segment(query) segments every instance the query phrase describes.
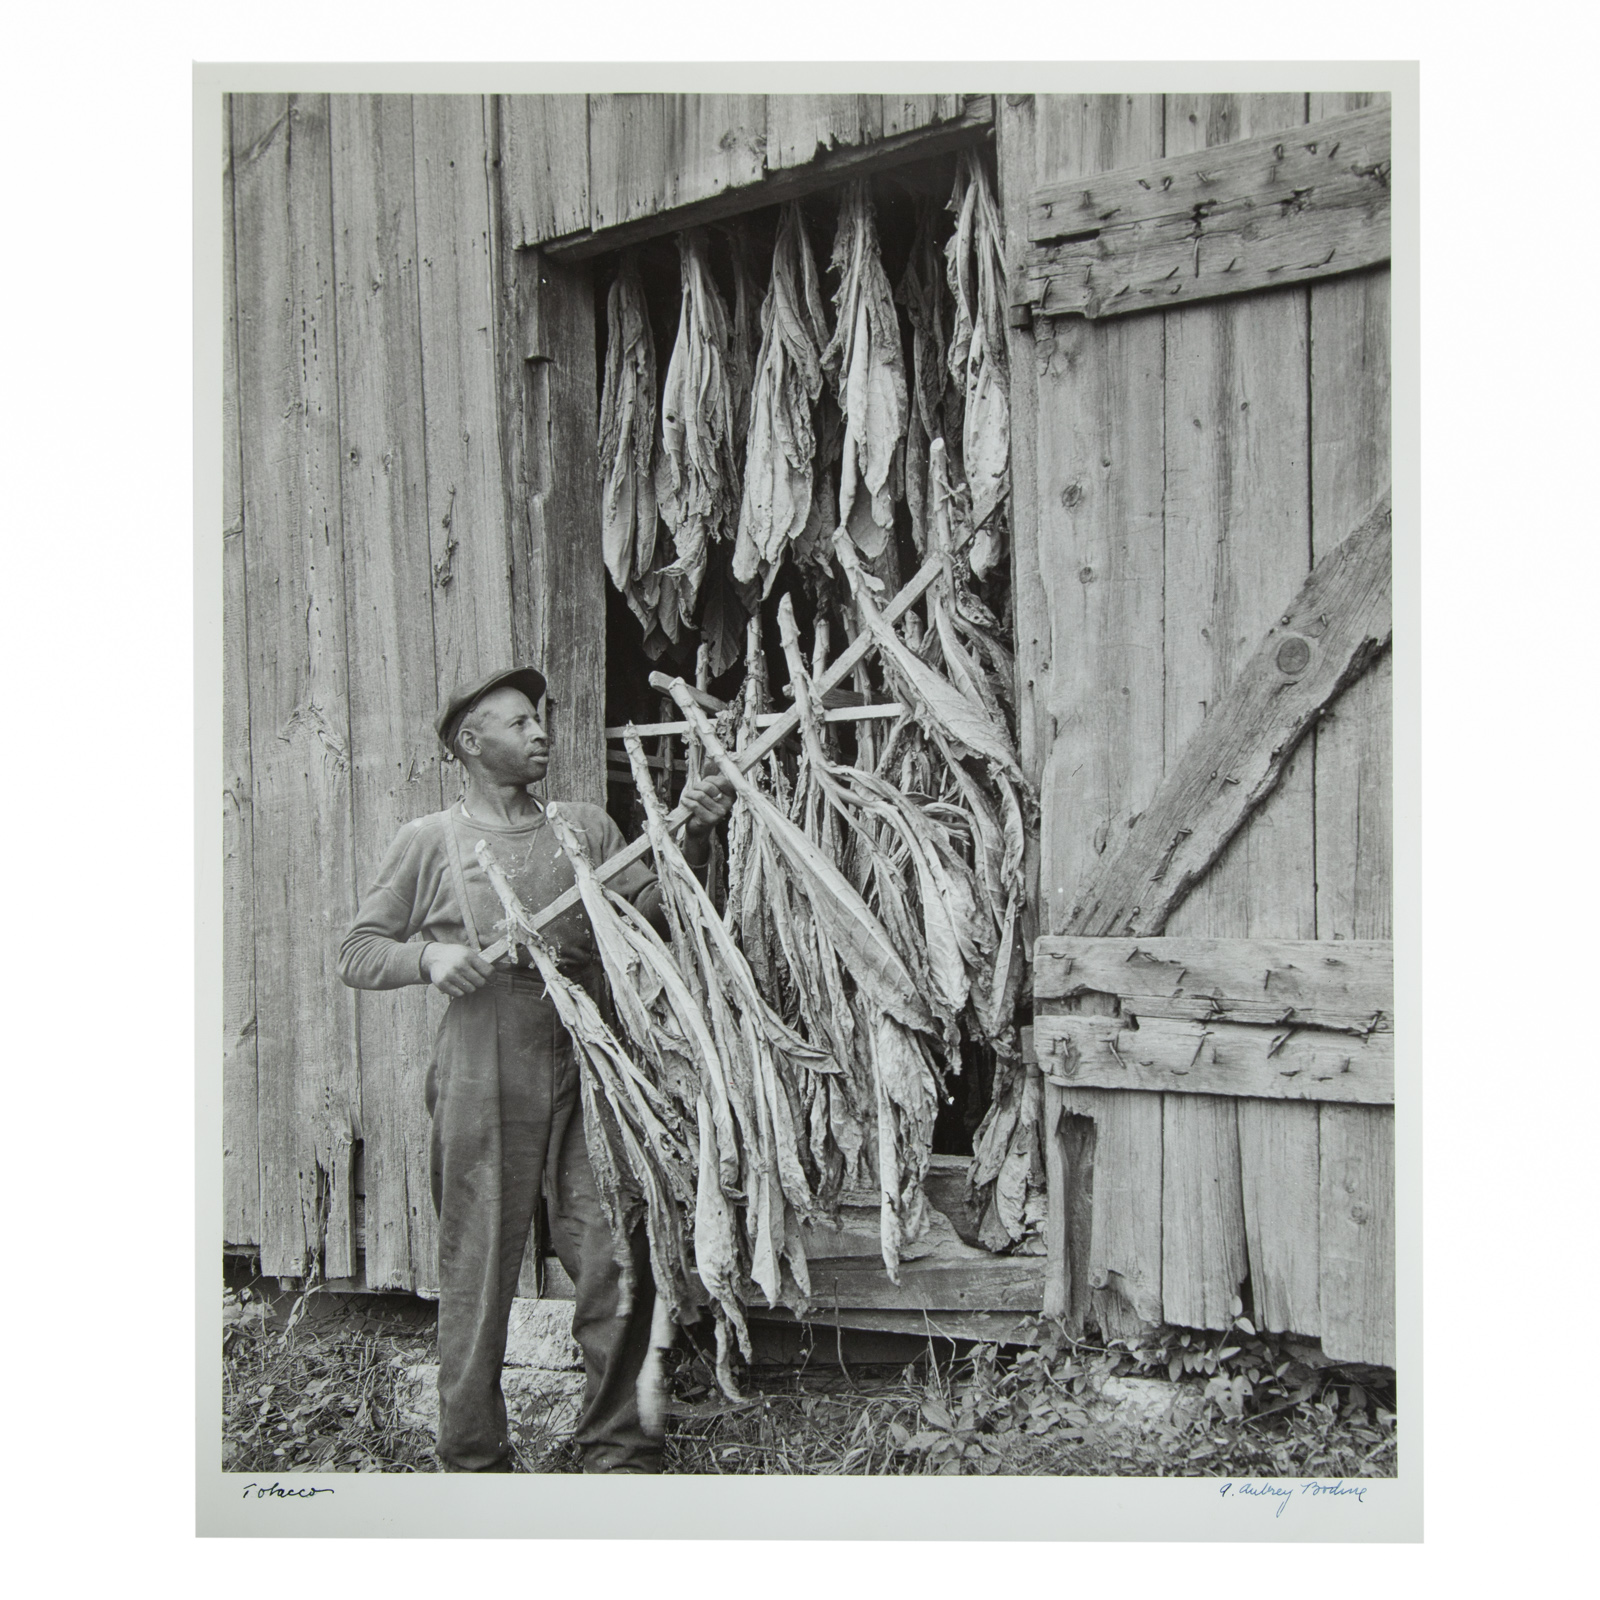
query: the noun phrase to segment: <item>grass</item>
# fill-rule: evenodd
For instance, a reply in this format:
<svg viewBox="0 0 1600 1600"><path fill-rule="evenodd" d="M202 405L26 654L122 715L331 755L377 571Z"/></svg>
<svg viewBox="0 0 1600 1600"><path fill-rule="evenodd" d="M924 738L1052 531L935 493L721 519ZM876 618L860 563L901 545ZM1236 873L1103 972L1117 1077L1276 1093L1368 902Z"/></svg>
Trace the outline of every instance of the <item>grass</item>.
<svg viewBox="0 0 1600 1600"><path fill-rule="evenodd" d="M1392 1377L1377 1369L1290 1369L1278 1388L1292 1397L1239 1416L1203 1399L1205 1380L1199 1372L1170 1386L1191 1403L1143 1430L1116 1425L1096 1396L1108 1375L1151 1369L1149 1359L1079 1341L1010 1355L986 1346L927 1348L915 1361L892 1365L820 1364L812 1353L786 1366L758 1366L745 1374L746 1400L731 1403L715 1389L709 1356L691 1341L675 1352L664 1465L672 1474L1085 1475L1357 1478L1395 1473ZM224 1340L224 1469L240 1471L440 1471L429 1432L407 1424L404 1368L435 1360L433 1307L403 1296L277 1296L258 1283L229 1290ZM577 1457L549 1403L531 1398L512 1402L515 1467L527 1473L578 1471Z"/></svg>

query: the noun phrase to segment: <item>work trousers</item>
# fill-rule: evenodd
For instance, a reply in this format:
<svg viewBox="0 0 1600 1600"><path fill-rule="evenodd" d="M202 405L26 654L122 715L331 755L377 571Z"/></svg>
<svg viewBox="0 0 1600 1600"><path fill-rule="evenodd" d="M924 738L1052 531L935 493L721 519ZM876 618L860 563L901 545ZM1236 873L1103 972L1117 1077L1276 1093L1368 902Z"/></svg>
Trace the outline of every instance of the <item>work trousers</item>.
<svg viewBox="0 0 1600 1600"><path fill-rule="evenodd" d="M506 1406L500 1384L510 1310L541 1186L546 1194L553 1244L577 1291L572 1331L584 1354L588 1384L575 1432L585 1471L659 1472L661 1447L641 1429L635 1386L648 1349L653 1300L647 1245L640 1235L631 1240L635 1292L628 1296L586 1150L577 1063L570 1039L538 979L501 969L482 990L452 1001L439 1030L427 1083L433 1200L439 1216L439 1457L452 1470L507 1470L510 1454Z"/></svg>

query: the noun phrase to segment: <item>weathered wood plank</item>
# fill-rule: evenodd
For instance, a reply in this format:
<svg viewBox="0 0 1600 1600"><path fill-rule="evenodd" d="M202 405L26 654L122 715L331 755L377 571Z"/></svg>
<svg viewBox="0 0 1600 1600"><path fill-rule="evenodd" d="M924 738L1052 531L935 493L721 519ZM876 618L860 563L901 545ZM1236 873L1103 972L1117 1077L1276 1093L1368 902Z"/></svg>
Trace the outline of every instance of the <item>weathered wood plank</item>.
<svg viewBox="0 0 1600 1600"><path fill-rule="evenodd" d="M652 216L730 190L755 184L764 174L763 152L767 141L767 97L754 95L623 94L589 96L591 227L597 230Z"/></svg>
<svg viewBox="0 0 1600 1600"><path fill-rule="evenodd" d="M1041 189L1030 207L1026 295L1040 313L1114 316L1358 270L1387 260L1389 252L1389 118L1386 106L1331 119L1327 127L1289 135L1282 131L1305 121L1303 96L1170 97L1169 104L1166 159L1137 170ZM1194 100L1231 101L1241 112L1228 122L1194 106ZM1244 138L1240 127L1251 118L1272 128L1265 137Z"/></svg>
<svg viewBox="0 0 1600 1600"><path fill-rule="evenodd" d="M1038 1310L1042 1307L1043 1267L1037 1258L990 1257L964 1265L912 1262L901 1263L899 1286L890 1281L881 1263L862 1258L814 1259L808 1262L814 1315L827 1316L833 1306L887 1309L966 1310L973 1311Z"/></svg>
<svg viewBox="0 0 1600 1600"><path fill-rule="evenodd" d="M506 206L505 238L510 248L529 246L590 228L588 102L584 94L499 95L499 153Z"/></svg>
<svg viewBox="0 0 1600 1600"><path fill-rule="evenodd" d="M1257 1326L1273 1332L1296 1332L1313 1338L1321 1333L1319 1273L1319 1123L1316 1108L1263 1099L1240 1099L1237 1108L1242 1197L1254 1314Z"/></svg>
<svg viewBox="0 0 1600 1600"><path fill-rule="evenodd" d="M1042 751L1040 923L1051 932L1067 928L1074 888L1132 814L1146 804L1161 778L1163 698L1164 348L1161 326L1153 321L1097 324L1056 320L1036 324L1038 575L1049 609L1048 723L1040 719L1037 735ZM1038 160L1042 168L1065 176L1152 159L1161 152L1161 101L1157 96L1050 96L1036 100Z"/></svg>
<svg viewBox="0 0 1600 1600"><path fill-rule="evenodd" d="M947 122L854 145L842 145L824 153L805 166L773 169L770 164L759 181L723 190L670 211L643 214L628 222L553 241L542 249L547 260L573 262L595 258L691 226L704 226L805 195L822 188L969 146L993 124L991 96L966 96L959 116Z"/></svg>
<svg viewBox="0 0 1600 1600"><path fill-rule="evenodd" d="M1165 318L1167 344L1166 767L1169 772L1310 569L1306 295L1300 291L1178 310ZM1308 938L1315 934L1312 772L1309 750L1288 764L1275 791L1175 914L1170 932ZM1168 156L1175 141L1276 137L1304 118L1304 96L1176 96L1169 99ZM1199 158L1221 161L1224 150L1207 148Z"/></svg>
<svg viewBox="0 0 1600 1600"><path fill-rule="evenodd" d="M1322 1348L1335 1359L1365 1361L1393 1367L1395 1361L1394 1114L1387 1108L1325 1105L1320 1109L1320 1215Z"/></svg>
<svg viewBox="0 0 1600 1600"><path fill-rule="evenodd" d="M1040 573L1040 525L1037 484L1038 418L1037 348L1031 323L1008 327L1009 397L1011 423L1010 486L1012 609L1019 758L1025 775L1038 793L1047 748L1041 735L1050 702L1049 602ZM995 102L996 168L1009 282L1018 282L1025 245L1025 207L1038 178L1035 128L1036 96L1002 95ZM1036 825L1027 831L1024 861L1027 888L1021 929L1028 951L1039 930L1040 839Z"/></svg>
<svg viewBox="0 0 1600 1600"><path fill-rule="evenodd" d="M529 412L535 389L527 358L527 340L536 312L540 266L538 250L514 247L507 232L507 176L502 166L498 182L490 185L492 257L497 269L494 284L496 384L501 451L502 498L509 550L512 657L518 662L537 661L543 652L538 597L543 587L543 550L532 529L533 420ZM498 112L498 100L490 106L491 123Z"/></svg>
<svg viewBox="0 0 1600 1600"><path fill-rule="evenodd" d="M958 94L885 96L881 96L881 133L885 138L955 119L961 115L965 97Z"/></svg>
<svg viewBox="0 0 1600 1600"><path fill-rule="evenodd" d="M368 885L398 827L442 804L438 750L430 726L436 707L425 472L425 389L419 297L412 102L410 96L340 96L330 106L338 332L342 515L345 536L352 787L357 883ZM422 1086L431 1054L424 990L355 997L361 1068L365 1195L365 1276L368 1287L413 1289L419 1245L413 1230L427 1228L427 1128Z"/></svg>
<svg viewBox="0 0 1600 1600"><path fill-rule="evenodd" d="M1222 848L1277 784L1287 759L1320 712L1387 644L1389 633L1389 511L1387 497L1353 534L1321 561L1165 779L1159 793L1080 892L1072 919L1073 932L1128 935L1160 932L1173 908L1214 863Z"/></svg>
<svg viewBox="0 0 1600 1600"><path fill-rule="evenodd" d="M1161 1096L1163 1169L1162 1298L1164 1320L1181 1326L1222 1329L1232 1326L1232 1303L1248 1271L1236 1110L1233 1100L1202 1095L1170 1094Z"/></svg>
<svg viewBox="0 0 1600 1600"><path fill-rule="evenodd" d="M1042 786L1037 895L1040 930L1064 927L1071 889L1104 845L1113 824L1144 804L1161 775L1163 350L1159 326L1039 321L1029 333L1013 332L1013 474L1031 462L1036 535L1016 538L1017 643L1025 753L1032 696L1032 758ZM1162 1232L1161 1109L1156 1097L1073 1089L1060 1091L1063 1170L1075 1172L1062 1249L1070 1318L1075 1320L1086 1289L1093 1317L1107 1337L1128 1337L1161 1314ZM1004 101L1001 127L1017 129L1018 155L1006 168L1008 253L1015 274L1024 240L1025 159L1031 153L1035 184L1147 161L1162 154L1159 96L1039 96L1028 111ZM1094 1138L1067 1147L1066 1126L1090 1122ZM1034 396L1035 438L1020 439L1028 411L1015 409ZM1078 1189L1089 1188L1086 1252ZM1092 1159L1092 1170L1076 1176L1077 1161Z"/></svg>
<svg viewBox="0 0 1600 1600"><path fill-rule="evenodd" d="M1390 274L1380 270L1314 285L1310 292L1310 344L1312 539L1317 556L1390 480ZM1315 730L1317 892L1317 934L1332 939L1390 938L1392 929L1392 660L1386 655L1352 686ZM1367 104L1373 95L1311 95L1310 112L1313 121Z"/></svg>
<svg viewBox="0 0 1600 1600"><path fill-rule="evenodd" d="M537 597L541 619L531 631L542 643L541 667L547 679L546 720L552 748L548 792L554 798L605 804L605 576L600 535L596 427L597 404L594 295L589 266L542 261L523 280L532 297L527 343L528 471L531 539L539 546L542 584Z"/></svg>
<svg viewBox="0 0 1600 1600"><path fill-rule="evenodd" d="M1297 293L1185 307L1166 315L1165 770L1162 794L1186 760L1186 747L1213 714L1281 604L1302 583L1310 564L1307 462L1305 295ZM1196 1193L1216 1203L1186 1240L1164 1231L1166 1318L1183 1323L1200 1307L1210 1327L1224 1326L1249 1259L1245 1217L1246 1163L1264 1154L1259 1138L1240 1143L1238 1106L1204 1098L1185 1108L1165 1097L1164 1181L1170 1229L1173 1203ZM1307 938L1315 931L1310 759L1283 771L1276 791L1213 861L1171 920L1171 933ZM1150 1018L1139 1027L1140 1054L1159 1055L1158 1039L1166 1030L1210 1031L1211 1037L1167 1040L1168 1050L1195 1060L1183 1087L1204 1084L1213 1047L1227 1065L1254 1062L1262 1093L1320 1091L1316 1077L1338 1071L1349 1052L1325 1061L1297 1034ZM1211 167L1228 159L1222 147L1258 134L1279 134L1304 120L1302 95L1167 97L1166 157ZM1256 1212L1257 1235L1270 1258L1308 1244L1280 1232L1273 1214ZM1316 1108L1295 1106L1281 1116L1315 1138ZM1274 1181L1271 1172L1250 1167L1250 1192ZM1223 1068L1215 1088L1251 1075Z"/></svg>
<svg viewBox="0 0 1600 1600"><path fill-rule="evenodd" d="M766 168L776 170L806 165L828 150L871 143L884 135L882 97L870 95L770 95L766 97Z"/></svg>
<svg viewBox="0 0 1600 1600"><path fill-rule="evenodd" d="M1044 1152L1047 1211L1043 1227L1046 1249L1046 1261L1042 1292L1042 1310L1046 1316L1064 1319L1069 1318L1072 1284L1069 1213L1065 1203L1069 1179L1066 1143L1061 1124L1065 1111L1061 1086L1047 1079L1043 1088L1044 1116L1041 1137Z"/></svg>
<svg viewBox="0 0 1600 1600"><path fill-rule="evenodd" d="M1190 1016L1219 1015L1231 1021L1277 1022L1285 1019L1325 1027L1346 1027L1393 1026L1393 946L1385 940L1344 941L1170 937L1127 939L1054 936L1041 939L1035 946L1035 1001L1046 1005L1091 992L1117 995L1124 1010L1139 1015Z"/></svg>
<svg viewBox="0 0 1600 1600"><path fill-rule="evenodd" d="M248 1246L260 1243L260 1179L257 1119L257 1058L254 980L253 870L248 657L246 630L247 576L245 568L240 446L233 200L231 110L224 109L224 135L227 158L224 175L223 490L222 510L224 791L223 796L223 1237L225 1245Z"/></svg>
<svg viewBox="0 0 1600 1600"><path fill-rule="evenodd" d="M494 264L491 258L486 129L482 97L423 95L412 100L416 163L416 200L426 457L427 521L431 553L433 638L438 704L453 690L511 662L509 553L501 469L495 350Z"/></svg>
<svg viewBox="0 0 1600 1600"><path fill-rule="evenodd" d="M1383 1031L1366 1036L1288 1023L1281 1027L1155 1016L1107 1017L1055 1013L1035 1016L1035 1045L1050 1076L1062 1085L1390 1105L1393 1101L1393 1032Z"/></svg>
<svg viewBox="0 0 1600 1600"><path fill-rule="evenodd" d="M349 1275L353 1253L349 1160L359 1104L353 1005L336 972L336 950L354 906L343 543L340 503L328 114L326 97L236 96L234 157L240 418L246 571L253 574L246 613L251 694L257 1046L262 1173L262 1271L296 1277L307 1271L325 1237L328 1276Z"/></svg>

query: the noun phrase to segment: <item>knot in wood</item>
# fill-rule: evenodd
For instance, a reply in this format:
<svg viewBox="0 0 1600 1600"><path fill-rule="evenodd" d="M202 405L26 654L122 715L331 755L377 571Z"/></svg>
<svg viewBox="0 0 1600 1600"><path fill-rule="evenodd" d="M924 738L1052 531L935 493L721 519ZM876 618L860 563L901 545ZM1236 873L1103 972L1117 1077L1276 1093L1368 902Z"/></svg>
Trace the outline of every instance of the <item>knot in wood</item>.
<svg viewBox="0 0 1600 1600"><path fill-rule="evenodd" d="M1294 676L1304 671L1309 663L1311 654L1310 647L1306 640L1297 635L1284 640L1276 653L1276 663L1280 671L1289 676Z"/></svg>

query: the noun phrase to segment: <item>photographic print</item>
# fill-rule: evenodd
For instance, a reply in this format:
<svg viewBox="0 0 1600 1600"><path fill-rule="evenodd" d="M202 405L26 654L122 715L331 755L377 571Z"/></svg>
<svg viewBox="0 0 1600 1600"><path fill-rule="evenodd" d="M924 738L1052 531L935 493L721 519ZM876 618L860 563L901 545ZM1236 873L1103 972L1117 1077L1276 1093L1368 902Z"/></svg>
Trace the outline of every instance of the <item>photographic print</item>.
<svg viewBox="0 0 1600 1600"><path fill-rule="evenodd" d="M1398 1472L1391 624L1391 95L1352 76L1347 91L889 93L230 93L223 95L224 978L221 1470L251 1483L334 1485L350 1474L1168 1478L1354 1498Z"/></svg>

